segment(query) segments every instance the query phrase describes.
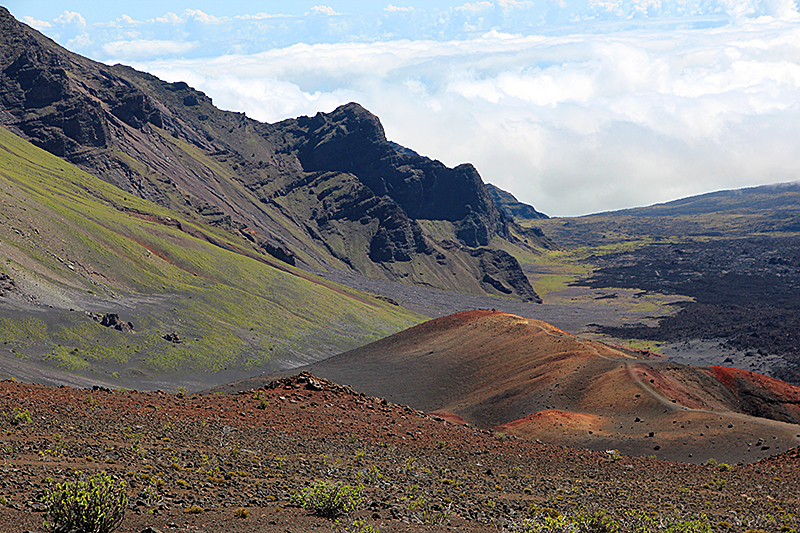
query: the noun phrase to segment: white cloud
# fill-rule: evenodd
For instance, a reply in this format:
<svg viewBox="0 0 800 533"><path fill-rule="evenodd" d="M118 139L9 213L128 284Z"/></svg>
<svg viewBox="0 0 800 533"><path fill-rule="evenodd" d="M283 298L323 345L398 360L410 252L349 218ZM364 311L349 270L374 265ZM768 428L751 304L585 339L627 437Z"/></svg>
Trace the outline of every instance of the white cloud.
<svg viewBox="0 0 800 533"><path fill-rule="evenodd" d="M172 24L176 25L185 23L185 20L176 14L171 12L167 12L166 14L160 17L156 17L153 22L168 24Z"/></svg>
<svg viewBox="0 0 800 533"><path fill-rule="evenodd" d="M761 17L766 17L787 20L798 19L797 4L792 0L720 0L721 3L727 7L728 11L733 17L737 19Z"/></svg>
<svg viewBox="0 0 800 533"><path fill-rule="evenodd" d="M623 14L622 8L623 4L622 0L589 0L588 7L602 11L619 15Z"/></svg>
<svg viewBox="0 0 800 533"><path fill-rule="evenodd" d="M30 16L21 16L21 21L37 30L42 30L53 27L53 25L46 21L37 20Z"/></svg>
<svg viewBox="0 0 800 533"><path fill-rule="evenodd" d="M111 21L103 23L96 23L92 26L103 28L126 28L131 26L135 26L145 24L144 22L133 19L132 17L126 14L122 14L121 16Z"/></svg>
<svg viewBox="0 0 800 533"><path fill-rule="evenodd" d="M86 26L86 20L80 13L68 11L65 11L64 13L55 19L55 22L61 25L68 26L74 25L82 28Z"/></svg>
<svg viewBox="0 0 800 533"><path fill-rule="evenodd" d="M263 20L275 18L287 18L291 16L283 14L271 14L262 12L254 15L244 14L246 15L238 15L232 18L236 20Z"/></svg>
<svg viewBox="0 0 800 533"><path fill-rule="evenodd" d="M84 32L79 34L73 38L67 41L67 47L74 50L77 49L82 49L92 44L92 40L89 34Z"/></svg>
<svg viewBox="0 0 800 533"><path fill-rule="evenodd" d="M481 1L473 3L468 3L454 8L458 11L463 11L475 13L488 9L494 8L494 4L492 2L483 0L485 1Z"/></svg>
<svg viewBox="0 0 800 533"><path fill-rule="evenodd" d="M491 30L482 36L483 39L513 39L523 37L519 34L512 34L500 32L495 29Z"/></svg>
<svg viewBox="0 0 800 533"><path fill-rule="evenodd" d="M331 16L340 15L340 13L336 12L333 8L329 6L319 5L320 6L315 6L310 9L305 15L322 15Z"/></svg>
<svg viewBox="0 0 800 533"><path fill-rule="evenodd" d="M187 9L184 13L184 17L188 20L194 20L204 24L218 24L226 21L226 18L220 18L210 15L198 10Z"/></svg>
<svg viewBox="0 0 800 533"><path fill-rule="evenodd" d="M205 25L216 25L228 22L230 20L226 17L217 17L206 13L200 10L186 9L180 16L172 12L168 12L164 15L151 20L150 22L155 22L163 24L180 25L190 21L195 21ZM248 18L258 19L263 17L257 16L247 17ZM243 20L246 18L241 16L237 19Z"/></svg>
<svg viewBox="0 0 800 533"><path fill-rule="evenodd" d="M124 61L134 61L142 58L157 57L163 57L183 54L200 45L196 42L184 42L160 40L133 40L131 41L119 41L108 43L102 46L103 50L109 57L114 58L111 62Z"/></svg>
<svg viewBox="0 0 800 533"><path fill-rule="evenodd" d="M531 7L536 4L531 0L498 0L498 4L505 9L524 8Z"/></svg>
<svg viewBox="0 0 800 533"><path fill-rule="evenodd" d="M389 12L409 12L414 11L414 8L410 6L408 7L403 7L395 6L391 4L388 4L384 9L384 11Z"/></svg>

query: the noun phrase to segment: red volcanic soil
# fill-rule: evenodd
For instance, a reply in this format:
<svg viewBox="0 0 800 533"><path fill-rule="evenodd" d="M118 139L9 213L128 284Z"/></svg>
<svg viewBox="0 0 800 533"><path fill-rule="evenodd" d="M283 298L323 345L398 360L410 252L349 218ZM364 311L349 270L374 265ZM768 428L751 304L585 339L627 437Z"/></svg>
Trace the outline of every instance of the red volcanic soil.
<svg viewBox="0 0 800 533"><path fill-rule="evenodd" d="M464 419L457 415L453 413L446 411L442 410L433 411L427 414L432 416L440 418L448 422L459 425L469 425Z"/></svg>
<svg viewBox="0 0 800 533"><path fill-rule="evenodd" d="M496 428L524 438L597 450L619 449L622 453L698 463L711 458L727 462L751 462L800 445L800 388L749 372L691 367L579 338L544 322L490 310L460 312L427 322L371 344L305 367L314 374L425 412L445 412L482 429ZM218 389L255 386L266 381L263 376Z"/></svg>
<svg viewBox="0 0 800 533"><path fill-rule="evenodd" d="M737 401L745 405L750 405L753 409L760 410L751 414L792 422L796 422L800 417L800 387L795 386L771 377L745 370L726 367L714 366L709 369L717 379L732 392L736 395Z"/></svg>
<svg viewBox="0 0 800 533"><path fill-rule="evenodd" d="M570 412L558 410L546 410L535 413L524 418L515 420L494 428L500 431L509 431L515 434L522 432L531 432L535 427L538 432L543 428L556 427L561 431L575 430L586 431L596 430L605 426L606 424L601 416L583 413Z"/></svg>
<svg viewBox="0 0 800 533"><path fill-rule="evenodd" d="M56 483L77 479L75 471L89 473L102 470L128 482L129 507L119 532L157 531L186 533L331 532L334 521L313 515L292 503L292 496L318 480L364 485L364 501L358 510L341 518L340 531L360 518L383 533L456 531L475 532L519 530L526 518L541 519L541 512L605 509L614 517L629 509L643 510L660 518L708 516L711 523L726 521L733 526L725 531L799 529L797 518L784 513L800 506L800 448L752 465L692 465L549 445L452 423L306 374L267 384L266 388L229 394L181 395L151 392L74 389L0 382L1 420L0 531L44 531L41 495ZM595 425L595 417L552 411L531 416L531 420L585 429ZM27 411L31 420L12 425L13 414ZM237 508L247 509L247 518L236 517ZM203 510L197 514L185 512L194 506Z"/></svg>

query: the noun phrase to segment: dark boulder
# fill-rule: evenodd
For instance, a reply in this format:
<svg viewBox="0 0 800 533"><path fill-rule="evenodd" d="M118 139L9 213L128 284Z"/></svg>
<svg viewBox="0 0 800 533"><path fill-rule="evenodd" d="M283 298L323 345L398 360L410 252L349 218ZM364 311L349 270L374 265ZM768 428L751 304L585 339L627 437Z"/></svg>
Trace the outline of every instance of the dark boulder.
<svg viewBox="0 0 800 533"><path fill-rule="evenodd" d="M101 324L102 326L124 332L129 333L133 332L134 328L133 324L130 322L121 320L117 313L107 313L105 314L94 314L93 319Z"/></svg>

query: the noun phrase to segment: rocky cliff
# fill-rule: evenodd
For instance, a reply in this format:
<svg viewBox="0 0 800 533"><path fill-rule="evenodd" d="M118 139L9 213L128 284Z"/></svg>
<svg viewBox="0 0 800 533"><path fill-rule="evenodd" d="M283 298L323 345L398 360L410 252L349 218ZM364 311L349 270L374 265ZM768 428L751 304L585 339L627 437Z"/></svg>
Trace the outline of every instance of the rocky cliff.
<svg viewBox="0 0 800 533"><path fill-rule="evenodd" d="M549 218L547 215L538 211L532 206L518 201L516 197L510 193L492 184L486 184L486 188L488 193L494 202L499 208L509 219L545 219Z"/></svg>

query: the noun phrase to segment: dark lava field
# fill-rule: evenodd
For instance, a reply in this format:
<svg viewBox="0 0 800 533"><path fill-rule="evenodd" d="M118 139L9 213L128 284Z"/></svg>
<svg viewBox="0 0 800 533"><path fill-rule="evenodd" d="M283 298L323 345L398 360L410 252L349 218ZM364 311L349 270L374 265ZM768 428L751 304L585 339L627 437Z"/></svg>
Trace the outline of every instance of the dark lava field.
<svg viewBox="0 0 800 533"><path fill-rule="evenodd" d="M726 347L754 354L778 354L788 362L787 367L775 369L774 376L792 383L800 383L800 244L800 237L756 237L648 245L634 251L592 257L588 259L599 266L592 276L579 284L593 288L614 287L639 289L643 291L690 296L695 301L679 303L680 310L677 314L661 318L658 327L649 327L643 324L623 327L598 326L598 332L617 337L676 342L692 339L721 340Z"/></svg>

